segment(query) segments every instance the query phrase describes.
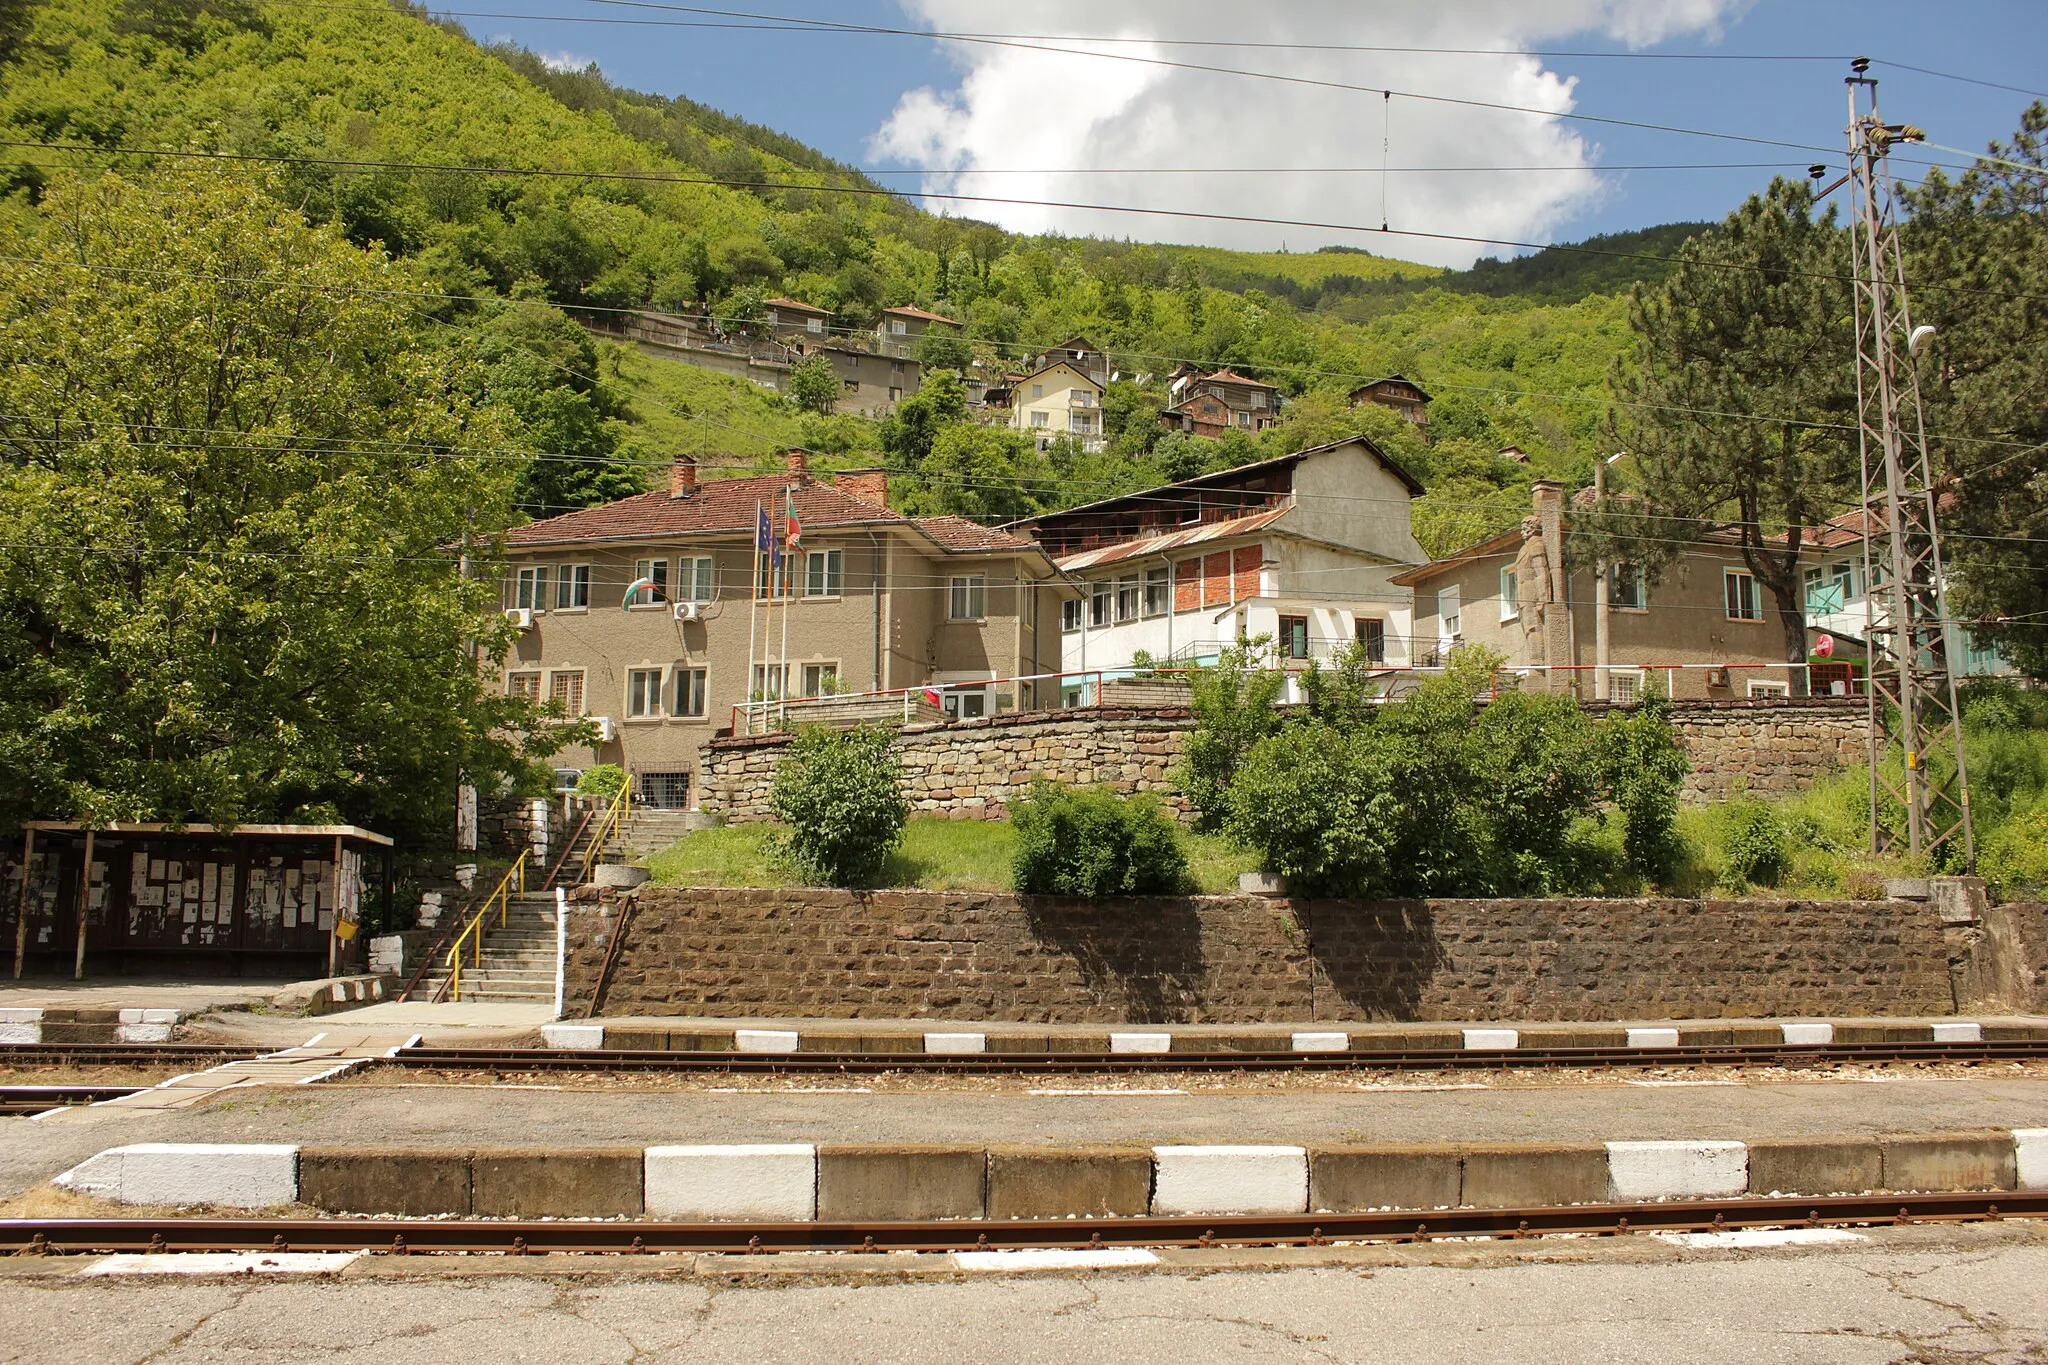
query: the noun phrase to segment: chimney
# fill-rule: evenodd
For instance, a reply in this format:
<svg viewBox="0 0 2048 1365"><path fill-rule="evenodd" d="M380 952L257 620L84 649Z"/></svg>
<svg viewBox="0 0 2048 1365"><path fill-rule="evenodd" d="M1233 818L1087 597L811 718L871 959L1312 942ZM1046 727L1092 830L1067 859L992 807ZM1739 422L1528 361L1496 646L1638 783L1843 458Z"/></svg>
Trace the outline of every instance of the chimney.
<svg viewBox="0 0 2048 1365"><path fill-rule="evenodd" d="M790 448L784 452L787 463L787 472L801 482L809 482L808 451L802 448Z"/></svg>
<svg viewBox="0 0 2048 1365"><path fill-rule="evenodd" d="M670 494L671 498L687 498L697 490L698 484L697 466L694 456L689 454L676 454L671 469Z"/></svg>
<svg viewBox="0 0 2048 1365"><path fill-rule="evenodd" d="M1556 480L1537 480L1532 486L1534 514L1543 546L1545 566L1550 579L1542 616L1542 663L1554 666L1544 679L1546 691L1578 693L1578 675L1562 666L1575 662L1572 637L1567 575L1563 550L1564 528L1564 486Z"/></svg>
<svg viewBox="0 0 2048 1365"><path fill-rule="evenodd" d="M887 470L879 468L840 470L831 476L833 485L855 499L884 510L888 508Z"/></svg>

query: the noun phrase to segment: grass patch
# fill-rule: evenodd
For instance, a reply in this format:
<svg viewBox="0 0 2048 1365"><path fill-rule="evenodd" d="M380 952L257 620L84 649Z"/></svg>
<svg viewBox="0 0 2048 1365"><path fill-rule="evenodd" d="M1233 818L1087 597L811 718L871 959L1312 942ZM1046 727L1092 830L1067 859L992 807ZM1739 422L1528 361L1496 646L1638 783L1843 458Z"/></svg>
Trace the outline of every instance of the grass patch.
<svg viewBox="0 0 2048 1365"><path fill-rule="evenodd" d="M1000 891L1012 890L1011 865L1017 839L1010 821L952 820L926 816L909 821L903 841L885 866L884 883L891 888ZM660 885L730 887L783 887L795 884L770 858L768 841L776 826L769 823L751 823L695 831L648 858L652 883ZM1256 858L1223 835L1183 832L1197 889L1208 895L1235 891L1239 873L1256 869Z"/></svg>

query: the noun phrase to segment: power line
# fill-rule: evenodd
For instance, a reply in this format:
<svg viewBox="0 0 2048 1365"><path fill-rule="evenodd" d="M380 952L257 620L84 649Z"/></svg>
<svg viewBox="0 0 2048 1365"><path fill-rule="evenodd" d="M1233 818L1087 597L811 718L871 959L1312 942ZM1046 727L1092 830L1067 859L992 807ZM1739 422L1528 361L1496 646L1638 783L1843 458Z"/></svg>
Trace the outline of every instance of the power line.
<svg viewBox="0 0 2048 1365"><path fill-rule="evenodd" d="M301 165L346 169L411 171L716 186L745 190L804 191L903 200L897 192L877 186L769 182L664 173L492 167L460 164L381 161L159 148L105 147L89 144L0 139L0 147L28 148L87 155L157 157L245 163ZM1854 284L1854 277L1831 272L1779 269L1701 258L1690 259L1578 244L1551 244L1456 234L1219 212L923 191L919 196L928 199L1245 223L1506 247L1536 252L1549 251L1749 272L1777 278L1811 278ZM1920 283L1920 288L2016 300L2048 302L2048 296L2011 293L1937 281Z"/></svg>

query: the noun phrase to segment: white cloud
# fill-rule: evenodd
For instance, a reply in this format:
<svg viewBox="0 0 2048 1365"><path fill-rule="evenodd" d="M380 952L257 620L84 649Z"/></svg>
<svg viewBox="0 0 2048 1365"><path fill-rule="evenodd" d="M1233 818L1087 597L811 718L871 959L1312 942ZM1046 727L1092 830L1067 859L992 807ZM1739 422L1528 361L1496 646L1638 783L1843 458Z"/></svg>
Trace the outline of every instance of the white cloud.
<svg viewBox="0 0 2048 1365"><path fill-rule="evenodd" d="M558 73L579 72L595 64L594 58L564 50L551 53L536 53L542 64L550 70Z"/></svg>
<svg viewBox="0 0 2048 1365"><path fill-rule="evenodd" d="M963 70L956 88L910 90L871 141L871 154L929 169L923 190L1041 201L1023 205L963 204L951 210L1025 231L1049 230L1266 249L1347 243L1418 261L1459 265L1496 249L1407 237L1043 207L1042 201L1135 205L1373 226L1386 219L1394 228L1543 241L1598 199L1594 143L1580 124L1534 115L1337 90L1005 46L953 43L948 50ZM1547 68L1528 49L1575 35L1600 35L1637 47L1688 35L1713 38L1754 0L1294 0L1250 8L1237 0L1174 0L1171 5L1106 4L1101 0L1048 0L1006 13L1030 18L995 24L982 0L899 0L912 17L942 31L1023 31L1097 38L1160 38L1507 49L1505 56L1169 47L1140 42L1061 45L1531 107L1556 114L1575 108L1574 79ZM1120 173L1129 167L1372 167L1349 175L1169 175ZM1384 137L1389 166L1555 165L1573 170L1519 174L1378 173Z"/></svg>

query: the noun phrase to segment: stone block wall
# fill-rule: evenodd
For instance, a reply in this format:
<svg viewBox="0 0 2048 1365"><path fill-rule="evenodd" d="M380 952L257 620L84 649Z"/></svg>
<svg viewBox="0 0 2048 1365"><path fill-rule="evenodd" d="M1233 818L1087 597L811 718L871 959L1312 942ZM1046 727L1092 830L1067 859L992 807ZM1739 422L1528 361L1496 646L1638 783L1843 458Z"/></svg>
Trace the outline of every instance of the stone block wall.
<svg viewBox="0 0 2048 1365"><path fill-rule="evenodd" d="M1945 1015L1956 1009L1940 918L1927 903L1633 900L1528 900L1359 903L1231 897L1149 898L1095 905L995 894L643 887L626 895L582 890L568 926L567 990L571 1002L588 1001L627 900L634 906L599 1012L612 1015L920 1018L1059 1023L1241 1023L1324 1020L1597 1020L1826 1014Z"/></svg>
<svg viewBox="0 0 2048 1365"><path fill-rule="evenodd" d="M917 812L967 818L998 818L1037 774L1070 784L1107 784L1120 792L1157 791L1176 809L1182 805L1169 775L1195 722L1185 707L1107 708L1015 713L961 722L911 725L901 730L897 744L912 805ZM1739 788L1768 797L1803 790L1818 777L1860 761L1864 755L1865 713L1861 700L1700 702L1673 704L1672 718L1694 762L1684 786L1684 799L1695 804L1723 800ZM768 819L768 791L787 735L713 740L702 752L702 806L736 823Z"/></svg>

